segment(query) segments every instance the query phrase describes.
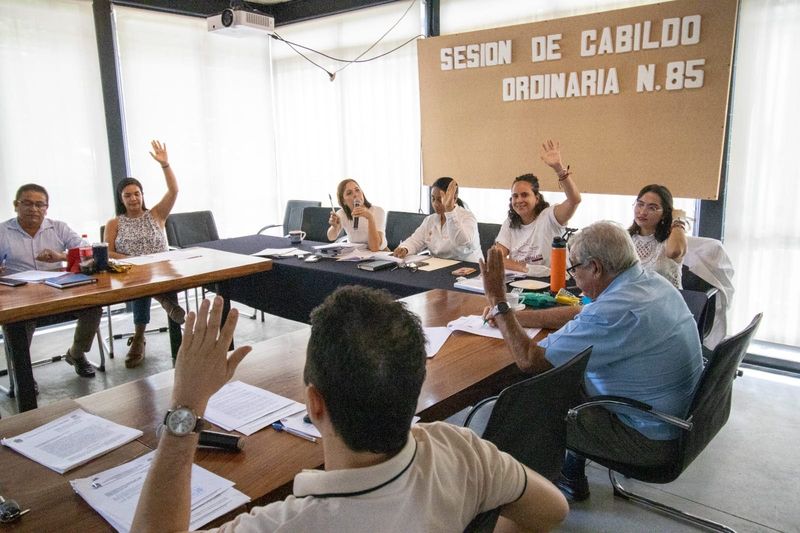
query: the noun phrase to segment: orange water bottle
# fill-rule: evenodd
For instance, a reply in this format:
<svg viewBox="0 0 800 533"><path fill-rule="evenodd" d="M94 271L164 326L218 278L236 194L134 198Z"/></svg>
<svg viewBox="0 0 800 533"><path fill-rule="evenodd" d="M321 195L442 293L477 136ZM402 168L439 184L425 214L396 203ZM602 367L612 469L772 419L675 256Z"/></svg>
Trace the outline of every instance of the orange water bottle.
<svg viewBox="0 0 800 533"><path fill-rule="evenodd" d="M553 239L551 252L550 271L550 288L551 292L556 293L560 290L566 287L566 259L567 251L566 247L567 241L563 238L558 236Z"/></svg>

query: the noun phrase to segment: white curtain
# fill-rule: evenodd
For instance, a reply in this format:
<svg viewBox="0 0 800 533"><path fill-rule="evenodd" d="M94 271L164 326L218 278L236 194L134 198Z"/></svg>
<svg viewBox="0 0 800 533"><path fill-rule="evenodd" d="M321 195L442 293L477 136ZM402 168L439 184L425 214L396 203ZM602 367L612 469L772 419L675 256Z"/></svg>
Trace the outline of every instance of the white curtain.
<svg viewBox="0 0 800 533"><path fill-rule="evenodd" d="M207 32L205 19L157 13L132 8L114 7L115 21L131 174L142 181L147 202L152 205L160 199L165 189L162 171L148 154L152 138L167 142L171 164L179 181L180 193L173 212L208 210L213 211L221 238L254 233L265 224L278 221L280 209L275 189L275 157L269 40L266 36L237 38Z"/></svg>
<svg viewBox="0 0 800 533"><path fill-rule="evenodd" d="M99 240L99 228L113 213L110 171L101 87L91 3L83 1L4 0L0 5L0 146L0 215L5 219L15 217L12 201L19 185L32 182L45 186L51 196L48 217L65 221L78 233L87 234L91 241Z"/></svg>
<svg viewBox="0 0 800 533"><path fill-rule="evenodd" d="M726 198L725 243L736 270L734 281L736 289L732 312L732 332L746 326L756 313L763 311L764 317L756 338L777 343L800 346L800 287L791 276L800 266L800 174L798 170L797 155L799 140L800 107L797 103L800 72L800 2L781 0L745 0L741 3L728 166L728 189Z"/></svg>
<svg viewBox="0 0 800 533"><path fill-rule="evenodd" d="M319 200L329 206L328 193L336 203L336 186L344 177L358 180L369 201L386 209L416 211L420 203L419 108L416 42L373 61L348 65L331 81L326 73L300 57L283 42L273 44L273 60L278 158L278 194L281 202L291 199ZM411 2L403 1L359 11L277 28L281 37L338 58L354 59L402 17ZM418 3L380 44L365 54L363 59L389 51L417 35L421 29ZM344 65L308 52L302 52L332 72Z"/></svg>

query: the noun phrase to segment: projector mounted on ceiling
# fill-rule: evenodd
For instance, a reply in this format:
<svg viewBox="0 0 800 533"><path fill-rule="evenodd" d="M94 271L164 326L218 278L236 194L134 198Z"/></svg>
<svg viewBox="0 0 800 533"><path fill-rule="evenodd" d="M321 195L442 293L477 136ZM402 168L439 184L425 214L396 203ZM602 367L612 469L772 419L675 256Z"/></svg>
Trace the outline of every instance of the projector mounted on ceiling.
<svg viewBox="0 0 800 533"><path fill-rule="evenodd" d="M273 17L239 8L234 8L230 9L226 9L219 14L207 17L207 27L209 32L216 32L223 34L237 36L260 35L258 36L268 35L274 32L274 21Z"/></svg>

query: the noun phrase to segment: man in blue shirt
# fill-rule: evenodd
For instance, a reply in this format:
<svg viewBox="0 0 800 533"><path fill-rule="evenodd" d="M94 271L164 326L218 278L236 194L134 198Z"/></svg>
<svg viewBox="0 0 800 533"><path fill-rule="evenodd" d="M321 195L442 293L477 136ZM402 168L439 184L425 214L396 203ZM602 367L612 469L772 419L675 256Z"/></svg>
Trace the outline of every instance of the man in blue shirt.
<svg viewBox="0 0 800 533"><path fill-rule="evenodd" d="M18 217L0 223L0 256L3 260L0 272L16 272L28 270L58 270L66 259L66 250L85 244L79 235L62 222L49 219L45 217L49 203L49 195L44 187L34 184L27 184L19 187L13 204ZM95 370L84 355L91 347L93 339L99 325L102 309L97 307L76 311L77 323L73 343L66 353L65 361L74 367L77 374L82 377L95 377ZM29 346L36 326L35 321L27 321L26 328Z"/></svg>
<svg viewBox="0 0 800 533"><path fill-rule="evenodd" d="M500 329L520 368L537 374L563 364L588 346L593 346L585 377L586 395L612 395L628 397L648 404L658 411L677 416L685 416L702 370L702 355L696 324L680 293L663 278L642 269L629 235L620 225L604 221L593 224L574 236L570 243L570 269L578 286L593 302L581 307L562 307L520 313L519 318L500 303L506 300L502 259L499 251L491 250L487 264L482 266L486 296L493 309L488 313ZM643 464L650 463L652 457L671 453L676 445L677 429L645 415L630 412L593 409L581 414L577 420L568 422L567 445L571 450ZM584 471L585 460L577 454L569 453L558 485L575 500L585 499L590 494ZM558 329L537 344L530 342L522 330L522 326Z"/></svg>

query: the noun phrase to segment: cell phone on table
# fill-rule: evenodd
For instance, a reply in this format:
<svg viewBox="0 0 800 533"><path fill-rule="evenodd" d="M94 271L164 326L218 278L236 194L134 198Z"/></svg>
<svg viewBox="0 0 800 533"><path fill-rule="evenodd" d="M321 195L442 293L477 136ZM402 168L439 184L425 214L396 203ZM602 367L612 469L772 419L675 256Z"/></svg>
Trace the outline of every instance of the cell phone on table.
<svg viewBox="0 0 800 533"><path fill-rule="evenodd" d="M476 272L476 269L471 267L462 267L460 268L455 270L450 273L454 276L466 276L475 272Z"/></svg>
<svg viewBox="0 0 800 533"><path fill-rule="evenodd" d="M3 285L13 287L21 286L27 284L27 281L14 279L6 277L0 277L0 285Z"/></svg>

